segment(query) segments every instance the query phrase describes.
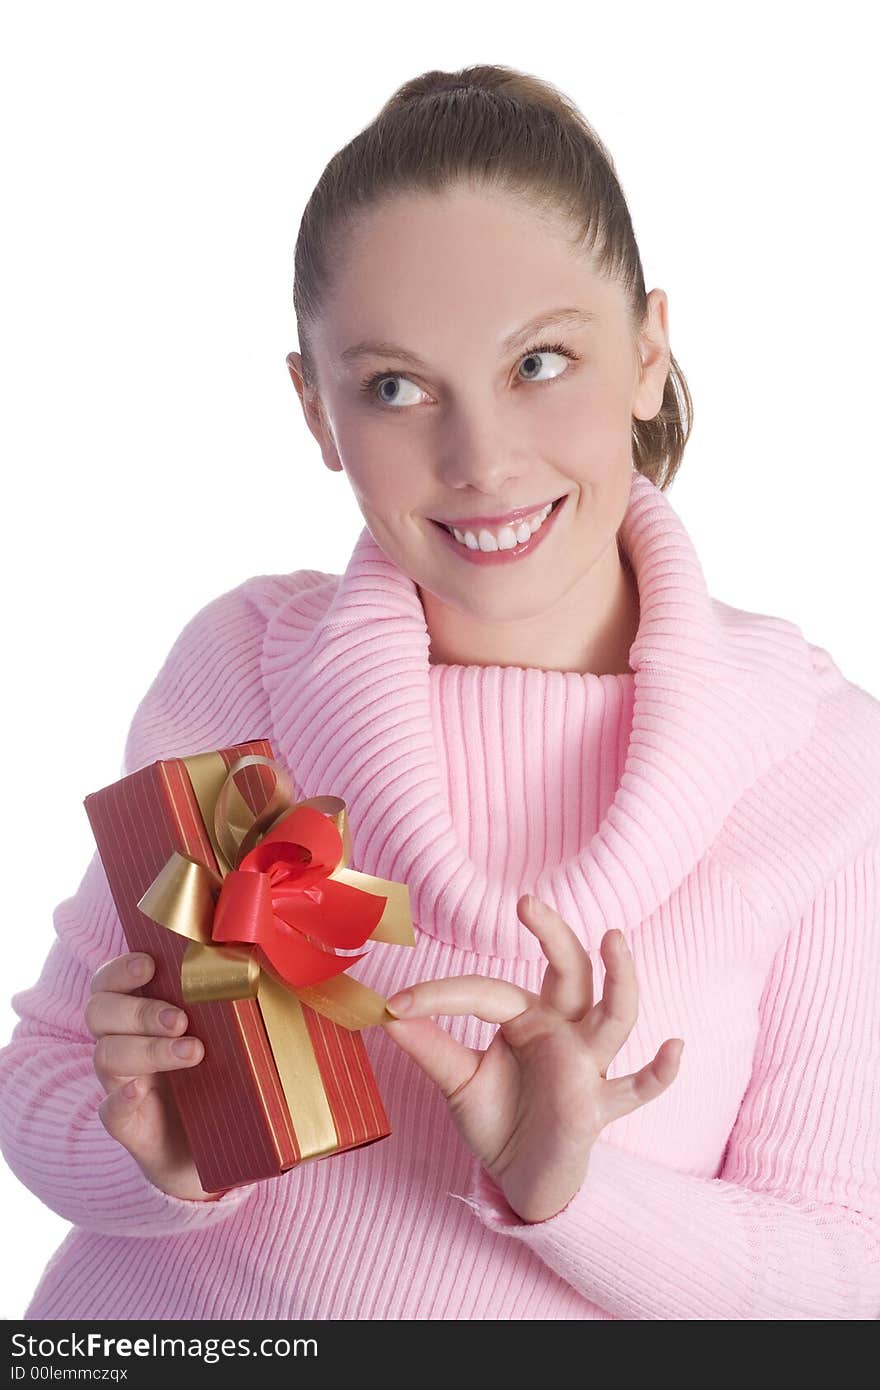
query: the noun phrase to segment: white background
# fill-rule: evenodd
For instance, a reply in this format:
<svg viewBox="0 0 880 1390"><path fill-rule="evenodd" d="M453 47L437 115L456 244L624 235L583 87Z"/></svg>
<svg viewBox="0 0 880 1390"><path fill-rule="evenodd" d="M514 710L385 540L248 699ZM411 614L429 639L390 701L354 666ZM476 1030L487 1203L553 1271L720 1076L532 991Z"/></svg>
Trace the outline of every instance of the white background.
<svg viewBox="0 0 880 1390"><path fill-rule="evenodd" d="M328 159L375 115L397 84L429 68L500 61L550 80L574 98L612 153L633 218L647 283L669 294L671 342L694 396L696 424L670 498L694 538L712 595L738 607L791 619L858 684L880 697L874 558L878 518L876 149L878 133L871 6L798 4L446 4L433 11L279 5L85 3L6 6L0 32L0 115L2 119L2 449L4 468L5 723L3 1043L17 1021L9 997L35 982L53 938L52 908L75 891L94 846L81 798L118 777L128 721L182 625L205 603L250 575L313 568L341 572L363 523L343 474L328 473L305 423L283 359L297 345L291 291L294 243L304 204ZM0 1164L0 1223L4 1233L0 1317L20 1317L47 1259L69 1228Z"/></svg>

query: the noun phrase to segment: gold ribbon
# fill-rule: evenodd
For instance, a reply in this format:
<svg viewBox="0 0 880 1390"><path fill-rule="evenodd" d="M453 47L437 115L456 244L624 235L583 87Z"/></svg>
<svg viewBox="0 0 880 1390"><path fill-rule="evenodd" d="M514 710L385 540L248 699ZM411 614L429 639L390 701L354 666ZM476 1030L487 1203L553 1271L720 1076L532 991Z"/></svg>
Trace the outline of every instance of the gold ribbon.
<svg viewBox="0 0 880 1390"><path fill-rule="evenodd" d="M302 1003L348 1030L360 1030L391 1017L382 996L343 973L311 986L296 987L284 984L261 965L253 946L212 944L211 927L222 880L282 817L304 805L328 815L339 833L342 849L338 863L328 877L387 900L381 918L368 939L412 947L415 943L407 885L349 869L351 842L345 802L327 795L296 802L293 784L285 769L274 760L255 753L241 757L228 769L218 751L182 757L220 873L174 851L139 901L138 908L155 921L190 940L181 964L182 997L188 1004L255 997L265 1026L303 1160L336 1150L339 1140L302 1009ZM250 765L265 765L275 776L274 788L260 812L253 812L236 784L236 775Z"/></svg>

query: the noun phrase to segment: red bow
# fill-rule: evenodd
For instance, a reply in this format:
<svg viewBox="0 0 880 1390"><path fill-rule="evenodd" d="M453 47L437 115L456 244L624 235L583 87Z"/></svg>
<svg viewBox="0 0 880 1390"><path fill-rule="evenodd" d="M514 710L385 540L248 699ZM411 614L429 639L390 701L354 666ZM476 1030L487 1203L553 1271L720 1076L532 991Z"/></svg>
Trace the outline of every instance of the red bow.
<svg viewBox="0 0 880 1390"><path fill-rule="evenodd" d="M212 939L218 943L241 943L259 947L276 974L289 986L309 986L339 975L365 954L337 956L334 948L352 950L366 943L382 916L388 899L330 878L339 863L343 848L341 837L332 819L311 807L301 806L282 817L242 859L235 869L224 875L213 918Z"/></svg>

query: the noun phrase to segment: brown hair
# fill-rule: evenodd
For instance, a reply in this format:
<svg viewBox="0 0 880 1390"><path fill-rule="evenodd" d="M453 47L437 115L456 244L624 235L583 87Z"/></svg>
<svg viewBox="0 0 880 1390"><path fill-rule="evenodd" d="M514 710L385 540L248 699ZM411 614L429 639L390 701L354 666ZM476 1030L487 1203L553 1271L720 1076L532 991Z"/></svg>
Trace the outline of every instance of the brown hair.
<svg viewBox="0 0 880 1390"><path fill-rule="evenodd" d="M354 227L359 214L404 191L438 191L449 185L469 181L522 194L541 215L562 216L575 228L577 246L586 247L598 271L618 281L626 294L631 319L636 328L643 323L647 307L643 270L630 216L610 154L572 101L556 87L533 76L501 65L473 65L454 72L431 70L400 85L372 121L330 159L305 207L296 244L293 296L305 384L317 388L317 375L307 336L332 280L332 267L344 254L346 233ZM637 469L663 490L669 485L678 469L692 423L692 403L687 383L672 355L660 410L652 420L632 420L633 461Z"/></svg>

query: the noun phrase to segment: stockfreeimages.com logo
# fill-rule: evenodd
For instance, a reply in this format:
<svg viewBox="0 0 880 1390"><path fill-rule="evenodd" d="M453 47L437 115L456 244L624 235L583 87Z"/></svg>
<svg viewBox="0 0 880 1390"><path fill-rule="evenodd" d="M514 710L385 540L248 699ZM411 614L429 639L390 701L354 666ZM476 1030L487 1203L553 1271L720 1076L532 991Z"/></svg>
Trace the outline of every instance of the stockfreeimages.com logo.
<svg viewBox="0 0 880 1390"><path fill-rule="evenodd" d="M85 1335L73 1334L57 1338L41 1337L16 1333L11 1338L13 1358L57 1359L81 1358L92 1359L175 1357L200 1360L207 1364L213 1364L224 1358L249 1357L263 1357L318 1356L317 1339L262 1338L253 1345L250 1338L201 1338L161 1337L154 1333L147 1337L108 1337L96 1331ZM29 1374L26 1365L13 1365L11 1379L23 1379Z"/></svg>

